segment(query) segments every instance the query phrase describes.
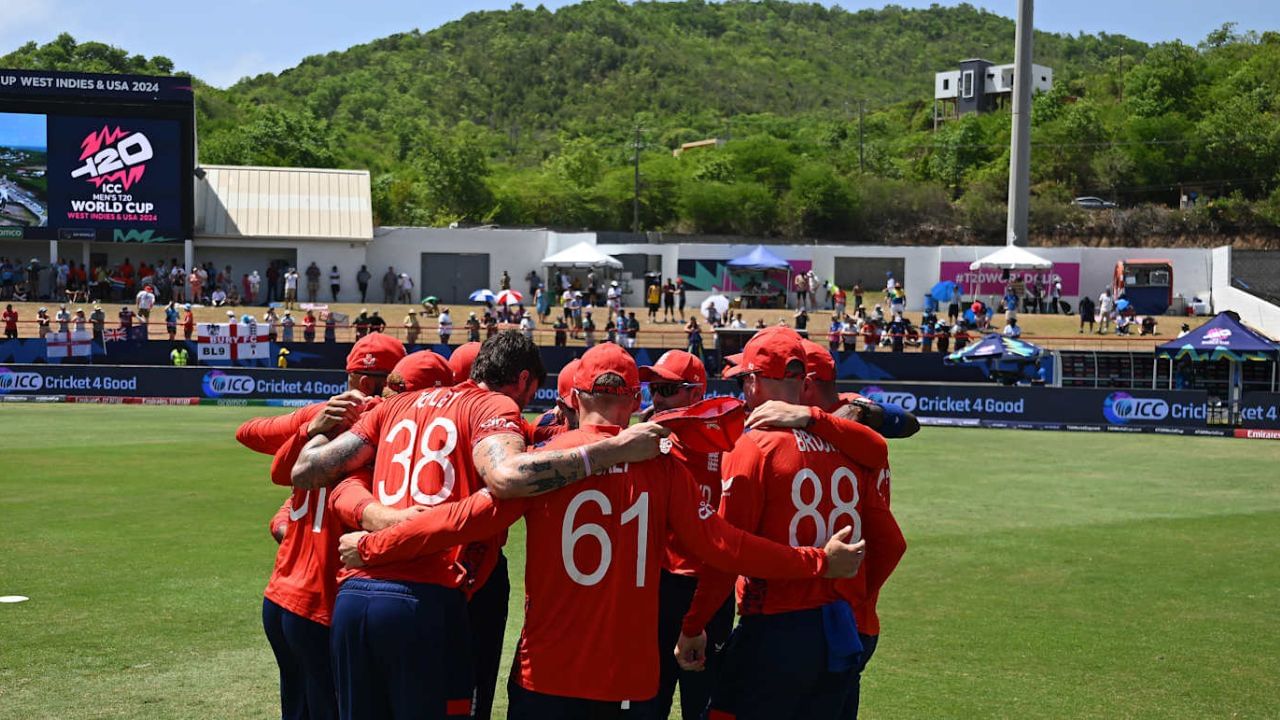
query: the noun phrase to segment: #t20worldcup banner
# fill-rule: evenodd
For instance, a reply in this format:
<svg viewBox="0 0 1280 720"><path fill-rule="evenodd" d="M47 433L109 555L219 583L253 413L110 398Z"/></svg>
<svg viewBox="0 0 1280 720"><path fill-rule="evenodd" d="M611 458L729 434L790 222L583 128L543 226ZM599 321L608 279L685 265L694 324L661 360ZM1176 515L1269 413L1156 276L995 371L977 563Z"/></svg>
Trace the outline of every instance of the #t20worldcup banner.
<svg viewBox="0 0 1280 720"><path fill-rule="evenodd" d="M0 237L121 242L172 242L191 236L194 180L193 95L187 78L150 78L9 70L0 70Z"/></svg>

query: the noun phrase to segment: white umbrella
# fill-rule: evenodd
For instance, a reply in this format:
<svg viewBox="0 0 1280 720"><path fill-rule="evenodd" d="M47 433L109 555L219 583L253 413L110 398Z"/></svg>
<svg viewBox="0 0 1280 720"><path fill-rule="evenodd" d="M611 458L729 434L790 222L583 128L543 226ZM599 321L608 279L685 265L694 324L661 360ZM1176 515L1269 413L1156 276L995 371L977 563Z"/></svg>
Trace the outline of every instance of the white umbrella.
<svg viewBox="0 0 1280 720"><path fill-rule="evenodd" d="M710 319L710 312L713 307L718 317L723 317L730 305L729 299L721 294L713 294L704 300L701 304L701 311L705 318Z"/></svg>
<svg viewBox="0 0 1280 720"><path fill-rule="evenodd" d="M488 303L492 303L496 300L494 293L488 289L479 289L470 294L469 299L474 302Z"/></svg>

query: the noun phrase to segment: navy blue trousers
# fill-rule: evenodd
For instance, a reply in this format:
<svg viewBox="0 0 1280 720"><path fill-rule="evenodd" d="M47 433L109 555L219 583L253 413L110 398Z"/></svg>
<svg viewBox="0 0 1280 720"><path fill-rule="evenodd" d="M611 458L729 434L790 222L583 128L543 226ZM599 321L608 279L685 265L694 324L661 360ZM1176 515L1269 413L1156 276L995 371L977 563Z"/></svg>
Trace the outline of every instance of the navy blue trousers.
<svg viewBox="0 0 1280 720"><path fill-rule="evenodd" d="M385 719L442 720L453 717L471 717L474 690L474 670L465 597L461 591L436 585L351 578L342 584L335 603L331 640L331 653L338 692L340 717L344 720Z"/></svg>
<svg viewBox="0 0 1280 720"><path fill-rule="evenodd" d="M863 648L857 663L854 668L854 674L849 694L845 702L844 710L839 715L844 720L856 720L859 711L860 691L860 682L862 674L875 651L878 640L878 635L870 635L859 633L860 638Z"/></svg>
<svg viewBox="0 0 1280 720"><path fill-rule="evenodd" d="M666 718L655 714L656 704L653 700L641 702L632 702L625 708L619 703L558 696L540 693L525 689L518 683L519 669L517 665L512 671L508 684L509 707L507 720L657 720Z"/></svg>
<svg viewBox="0 0 1280 720"><path fill-rule="evenodd" d="M833 672L828 669L828 649L821 608L770 615L752 615L743 617L729 639L707 716L713 720L835 720L839 718L850 691L853 671Z"/></svg>
<svg viewBox="0 0 1280 720"><path fill-rule="evenodd" d="M472 596L467 608L470 622L473 652L475 660L476 697L475 720L490 720L499 671L507 621L510 590L507 559L500 554L497 566L483 587Z"/></svg>
<svg viewBox="0 0 1280 720"><path fill-rule="evenodd" d="M280 671L281 720L331 720L338 718L337 701L329 659L330 629L325 626L286 610L269 599L264 598L262 612L264 630L274 653Z"/></svg>
<svg viewBox="0 0 1280 720"><path fill-rule="evenodd" d="M707 624L707 655L706 668L699 672L681 670L675 659L673 651L680 635L683 618L689 609L697 583L697 578L670 573L663 570L660 575L658 641L661 670L659 690L656 698L658 717L665 719L669 717L676 685L680 688L682 720L698 720L707 707L725 646L733 626L734 600L731 596Z"/></svg>

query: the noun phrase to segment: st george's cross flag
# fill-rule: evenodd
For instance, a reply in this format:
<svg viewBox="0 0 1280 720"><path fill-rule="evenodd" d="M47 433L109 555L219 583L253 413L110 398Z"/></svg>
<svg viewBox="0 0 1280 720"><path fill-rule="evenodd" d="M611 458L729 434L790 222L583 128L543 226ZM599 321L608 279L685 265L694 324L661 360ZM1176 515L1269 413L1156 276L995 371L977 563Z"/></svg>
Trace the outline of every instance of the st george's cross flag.
<svg viewBox="0 0 1280 720"><path fill-rule="evenodd" d="M255 323L202 323L197 326L197 359L201 362L230 362L247 359L264 359L270 357L270 348L266 326Z"/></svg>

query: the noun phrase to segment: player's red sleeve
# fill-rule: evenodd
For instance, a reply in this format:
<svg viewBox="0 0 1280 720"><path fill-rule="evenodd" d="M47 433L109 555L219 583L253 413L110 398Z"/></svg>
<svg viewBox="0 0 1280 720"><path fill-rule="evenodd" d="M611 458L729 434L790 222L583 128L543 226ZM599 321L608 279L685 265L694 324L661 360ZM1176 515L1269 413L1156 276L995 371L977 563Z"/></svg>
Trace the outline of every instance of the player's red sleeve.
<svg viewBox="0 0 1280 720"><path fill-rule="evenodd" d="M425 509L414 517L393 527L363 536L359 543L360 555L365 564L373 566L402 562L460 545L488 539L502 532L524 514L527 504L525 498L497 502L486 489L456 502L446 503Z"/></svg>
<svg viewBox="0 0 1280 720"><path fill-rule="evenodd" d="M863 491L860 515L862 522L862 536L867 542L866 554L859 572L865 573L866 594L874 597L898 565L906 550L906 542L896 519L880 494L873 486L874 480Z"/></svg>
<svg viewBox="0 0 1280 720"><path fill-rule="evenodd" d="M517 405L510 397L497 393L490 393L478 401L473 417L477 423L472 434L473 446L494 435L505 434L516 434L527 441L530 437L527 424Z"/></svg>
<svg viewBox="0 0 1280 720"><path fill-rule="evenodd" d="M269 524L269 533L280 542L281 540L278 532L281 527L287 525L291 509L291 497L286 497L285 501L276 513L272 517Z"/></svg>
<svg viewBox="0 0 1280 720"><path fill-rule="evenodd" d="M265 454L273 454L301 427L305 427L323 407L324 403L316 403L283 415L253 418L243 423L236 431L236 440L247 448Z"/></svg>
<svg viewBox="0 0 1280 720"><path fill-rule="evenodd" d="M737 527L718 515L713 508L701 500L693 478L685 468L673 464L674 477L668 515L672 528L683 547L696 557L727 573L770 579L803 579L821 577L827 570L827 560L823 550L811 547L791 547L758 537Z"/></svg>
<svg viewBox="0 0 1280 720"><path fill-rule="evenodd" d="M863 467L876 468L883 466L888 462L888 445L885 439L876 431L858 422L838 417L812 406L811 411L812 421L808 429L812 433L835 446L840 452Z"/></svg>
<svg viewBox="0 0 1280 720"><path fill-rule="evenodd" d="M372 492L372 470L366 467L357 470L337 484L330 493L328 501L332 510L344 526L354 528L361 528L365 508L375 502Z"/></svg>
<svg viewBox="0 0 1280 720"><path fill-rule="evenodd" d="M274 455L270 472L271 481L275 484L285 486L292 486L291 472L302 450L310 439L308 435L307 424L303 424L294 431L278 448Z"/></svg>
<svg viewBox="0 0 1280 720"><path fill-rule="evenodd" d="M753 533L758 526L763 509L763 487L764 457L758 445L745 436L740 438L734 449L722 456L722 489L719 514L729 525ZM714 566L705 566L700 573L697 587L682 626L682 633L688 636L698 635L733 591L737 575L720 571Z"/></svg>
<svg viewBox="0 0 1280 720"><path fill-rule="evenodd" d="M381 437L382 424L391 412L390 408L398 406L394 400L399 398L393 398L391 402L380 402L368 409L364 410L360 416L348 431L361 438L365 443L376 447Z"/></svg>

